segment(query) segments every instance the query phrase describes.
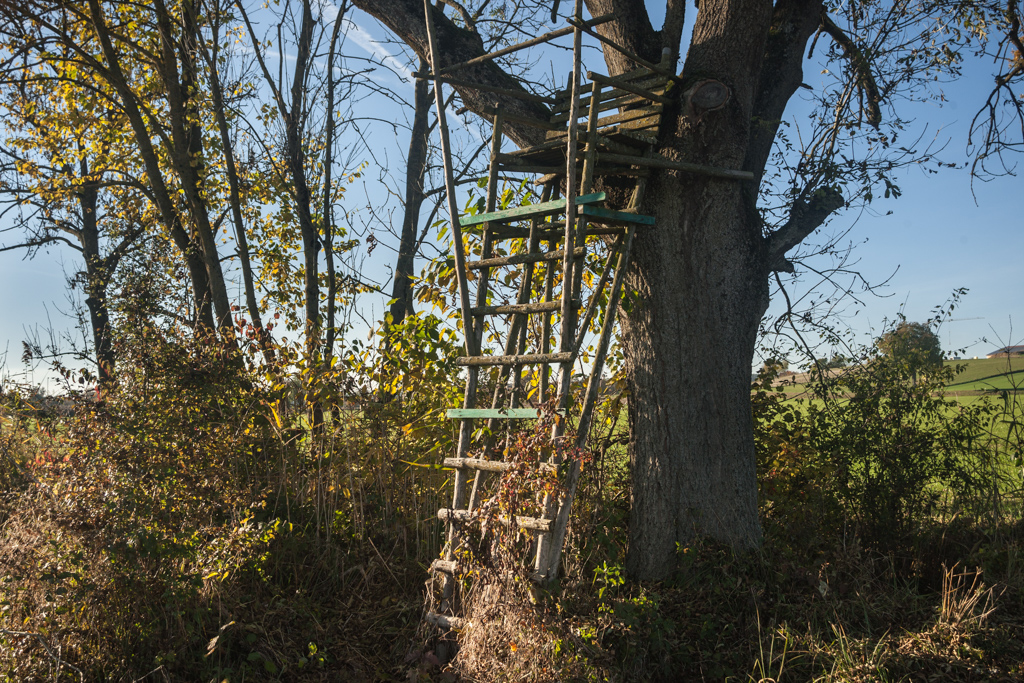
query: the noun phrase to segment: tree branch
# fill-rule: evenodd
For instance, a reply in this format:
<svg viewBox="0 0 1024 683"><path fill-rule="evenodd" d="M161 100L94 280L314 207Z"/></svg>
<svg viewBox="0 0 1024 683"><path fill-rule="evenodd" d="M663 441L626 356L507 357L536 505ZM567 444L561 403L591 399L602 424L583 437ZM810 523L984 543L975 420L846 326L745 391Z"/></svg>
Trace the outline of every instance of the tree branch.
<svg viewBox="0 0 1024 683"><path fill-rule="evenodd" d="M867 123L877 130L881 122L880 102L883 100L872 72L870 63L856 43L822 11L821 16L821 25L823 29L843 50L845 55L857 77L857 85L866 93L865 104L867 111Z"/></svg>
<svg viewBox="0 0 1024 683"><path fill-rule="evenodd" d="M785 258L786 252L793 248L824 223L829 216L844 205L845 201L838 188L824 187L813 192L808 200L799 196L794 202L789 218L785 224L768 238L768 263L771 270L776 271L793 272L793 264Z"/></svg>
<svg viewBox="0 0 1024 683"><path fill-rule="evenodd" d="M354 0L354 5L379 20L422 59L430 61L422 2L415 0ZM432 8L441 66L460 63L485 54L484 45L479 35L456 25L439 10ZM485 109L497 103L508 113L527 118L547 119L551 112L544 105L519 99L513 96L479 91L466 84L455 87L467 109L484 117ZM459 70L458 79L463 82L490 85L513 91L527 92L519 82L492 61ZM504 129L519 146L526 146L543 141L544 131L508 121Z"/></svg>
<svg viewBox="0 0 1024 683"><path fill-rule="evenodd" d="M587 9L593 17L615 14L615 19L596 28L599 34L651 62L658 63L661 57L662 39L652 25L643 0L586 0ZM638 66L616 50L604 49L604 58L610 74L615 75L634 69ZM669 2L667 10L666 25L670 27L670 32L676 32L676 25L681 36L682 25L679 21L679 2ZM679 42L678 37L673 47L677 50Z"/></svg>
<svg viewBox="0 0 1024 683"><path fill-rule="evenodd" d="M753 111L750 142L743 168L756 174L759 182L774 144L787 104L804 79L802 67L806 44L820 24L821 0L781 0L775 5L763 65L759 76Z"/></svg>

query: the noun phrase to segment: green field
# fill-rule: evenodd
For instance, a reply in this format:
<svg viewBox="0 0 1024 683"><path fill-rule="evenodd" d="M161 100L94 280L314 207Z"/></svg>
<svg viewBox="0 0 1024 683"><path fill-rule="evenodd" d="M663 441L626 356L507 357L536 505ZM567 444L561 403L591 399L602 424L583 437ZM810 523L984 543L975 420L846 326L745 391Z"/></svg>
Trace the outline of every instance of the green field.
<svg viewBox="0 0 1024 683"><path fill-rule="evenodd" d="M1024 390L1024 355L1015 357L954 361L947 361L945 365L962 369L948 388L957 391Z"/></svg>
<svg viewBox="0 0 1024 683"><path fill-rule="evenodd" d="M1008 358L976 359L946 361L945 366L960 370L954 379L946 388L955 395L973 395L1005 391L1024 392L1024 355ZM806 372L781 378L780 381L787 395L796 397L808 391L806 383L809 377Z"/></svg>

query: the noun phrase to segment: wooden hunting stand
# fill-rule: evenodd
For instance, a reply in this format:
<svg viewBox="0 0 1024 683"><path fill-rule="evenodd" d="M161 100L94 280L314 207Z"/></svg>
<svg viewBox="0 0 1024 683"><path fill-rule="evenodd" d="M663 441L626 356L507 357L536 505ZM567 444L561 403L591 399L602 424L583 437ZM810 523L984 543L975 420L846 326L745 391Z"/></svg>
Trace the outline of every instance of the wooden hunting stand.
<svg viewBox="0 0 1024 683"><path fill-rule="evenodd" d="M635 232L654 228L654 217L640 214L649 168L664 168L744 179L750 174L672 161L654 154L663 108L672 101L667 94L678 82L665 55L660 64L649 63L597 34L592 28L612 19L611 15L583 21L579 0L571 26L460 64L439 67L430 2L424 0L431 68L438 118L466 354L457 361L467 369L463 408L448 410L448 417L460 421L456 454L443 462L454 471L453 501L437 515L448 526L443 558L434 561L429 571L442 582L440 609L426 612L426 621L446 629L462 627L456 583L473 568L460 565L458 551L464 525L473 523L483 490L482 477L511 469L512 463L471 456L475 424L485 421L489 431L501 420L538 418L538 408L524 406L523 375L531 367L537 385L532 405L554 403L559 414L567 415L573 369L606 289L603 322L594 347L576 428L576 446L583 446L590 428ZM553 106L548 121L515 117L496 107L486 112L494 118L486 201L483 213L461 218L456 199L442 87L445 82L474 87L457 80L458 69L568 34L574 34L573 69L569 88L543 100ZM560 463L557 456L540 467L557 468L563 478L562 495L545 500L543 515L505 520L534 535L532 580L540 585L557 577L571 506L580 477L580 462ZM615 77L581 73L581 43L585 32L641 65L637 70ZM541 202L496 211L499 180L512 174L540 175ZM624 211L605 208L606 193L593 191L595 177L626 177L634 182L630 201ZM508 121L545 130L545 141L510 153L502 151L503 128ZM587 302L582 300L585 259L596 251L602 254L603 268ZM500 276L519 290L515 303L496 304L489 299L491 279ZM464 229L483 230L481 259L467 260ZM490 407L477 407L481 370L492 373L489 385L495 387ZM484 345L485 325L492 340L501 321L506 332L498 355ZM502 240L518 240L518 254L494 255ZM538 97L486 86L479 89L532 100ZM556 420L551 440L564 439L565 420ZM527 335L529 316L539 316L539 334ZM559 368L553 386L549 375L552 364ZM533 282L543 272L543 288L535 288ZM475 298L469 291L471 274L475 275ZM541 289L538 301L530 301L534 289Z"/></svg>

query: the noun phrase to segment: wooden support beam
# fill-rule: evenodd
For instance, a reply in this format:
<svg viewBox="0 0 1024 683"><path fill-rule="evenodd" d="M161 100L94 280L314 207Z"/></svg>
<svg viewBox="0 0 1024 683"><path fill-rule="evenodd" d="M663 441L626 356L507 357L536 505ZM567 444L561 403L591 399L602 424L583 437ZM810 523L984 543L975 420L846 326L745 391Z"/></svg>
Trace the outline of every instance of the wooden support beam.
<svg viewBox="0 0 1024 683"><path fill-rule="evenodd" d="M598 106L598 111L601 112L620 109L631 106L649 104L641 97L621 91L617 91L620 93L617 97L609 99L603 98ZM550 119L551 124L556 126L561 123L560 128L564 130L564 126L568 119L568 113L555 113Z"/></svg>
<svg viewBox="0 0 1024 683"><path fill-rule="evenodd" d="M644 99L661 104L668 104L672 102L671 99L626 82L612 78L593 72L587 71L587 77L592 81L632 93Z"/></svg>
<svg viewBox="0 0 1024 683"><path fill-rule="evenodd" d="M602 92L599 102L599 109L603 111L633 104L640 102L643 98L619 88L615 87ZM641 81L635 85L655 94L663 96L666 90L665 78L659 77ZM552 109L553 114L551 122L567 122L569 105L568 101L560 98ZM581 105L590 105L590 95L584 95L581 99Z"/></svg>
<svg viewBox="0 0 1024 683"><path fill-rule="evenodd" d="M649 158L639 157L631 157L609 153L601 156L606 160L643 166L672 170L676 170L715 177L738 180L753 180L754 176L752 172L736 170L715 168L687 162L678 162L658 156Z"/></svg>
<svg viewBox="0 0 1024 683"><path fill-rule="evenodd" d="M543 34L535 38L453 65L448 66L434 72L440 75L444 75L460 69L482 63L567 35L574 32L576 26L560 29ZM608 22L615 18L615 14L607 14L580 23L585 28L593 27Z"/></svg>

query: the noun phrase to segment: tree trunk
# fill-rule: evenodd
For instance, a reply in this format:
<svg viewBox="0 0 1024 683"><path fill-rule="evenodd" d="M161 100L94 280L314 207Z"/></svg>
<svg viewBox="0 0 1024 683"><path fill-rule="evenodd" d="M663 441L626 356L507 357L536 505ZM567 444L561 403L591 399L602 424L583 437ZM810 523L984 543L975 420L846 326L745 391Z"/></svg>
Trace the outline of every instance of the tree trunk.
<svg viewBox="0 0 1024 683"><path fill-rule="evenodd" d="M760 541L750 399L750 367L759 323L769 301L766 273L758 258L759 247L740 209L738 182L676 178L663 174L647 193L654 198L646 209L656 216L656 229L637 235L629 281L628 313L623 319L623 341L629 389L630 446L633 484L627 567L632 575L646 579L663 578L673 567L678 544L685 547L698 533L742 549L755 547Z"/></svg>
<svg viewBox="0 0 1024 683"><path fill-rule="evenodd" d="M267 363L273 363L276 355L271 338L263 324L256 295L245 221L242 212L241 181L235 159L220 78L220 39L221 17L218 11L211 21L210 29L213 34L211 53L204 44L198 26L194 21L190 24L194 32L191 39L206 59L210 82L210 92L212 99L213 111L223 149L225 171L229 186L229 202L235 230L236 253L239 258L247 311L256 335L257 341Z"/></svg>
<svg viewBox="0 0 1024 683"><path fill-rule="evenodd" d="M100 396L104 396L113 381L115 366L115 356L112 342L107 301L107 289L111 273L110 264L100 255L99 240L98 209L99 191L95 183L88 182L83 184L77 195L81 213L81 223L79 238L86 270L85 302L89 312L97 366L98 388ZM83 179L89 176L88 162L82 159L80 166ZM118 258L115 254L111 259L115 267Z"/></svg>
<svg viewBox="0 0 1024 683"><path fill-rule="evenodd" d="M210 217L207 194L203 136L196 87L198 83L195 59L196 46L189 43L198 30L194 23L194 9L191 2L182 3L180 21L184 31L176 42L172 18L161 0L155 0L154 5L160 37L162 61L157 63L166 89L171 136L170 157L179 178L191 215L192 238L196 244L206 270L210 296L216 318L216 326L225 340L234 340L234 330L230 301L217 247L216 230Z"/></svg>
<svg viewBox="0 0 1024 683"><path fill-rule="evenodd" d="M424 180L428 150L428 126L432 95L426 79L420 79L415 82L414 116L406 168L406 188L404 214L398 255L395 271L390 311L393 325L399 325L413 309L413 294L412 287L420 212L424 198ZM419 71L426 71L428 67L426 60L420 60Z"/></svg>
<svg viewBox="0 0 1024 683"><path fill-rule="evenodd" d="M677 546L684 546L702 534L741 550L756 547L761 540L750 404L750 368L759 322L768 304L768 275L760 220L747 195L757 191L738 182L663 171L652 178L646 210L656 216L655 230L641 232L636 244L630 283L635 295L626 316L625 357L632 397L653 397L654 401L629 400L633 497L627 567L634 576L647 579L662 578L672 569ZM674 127L668 111L661 129L662 155L722 168L741 168L746 157L755 94L773 6L763 0L703 0L682 77L686 80ZM715 82L710 102L701 83Z"/></svg>

